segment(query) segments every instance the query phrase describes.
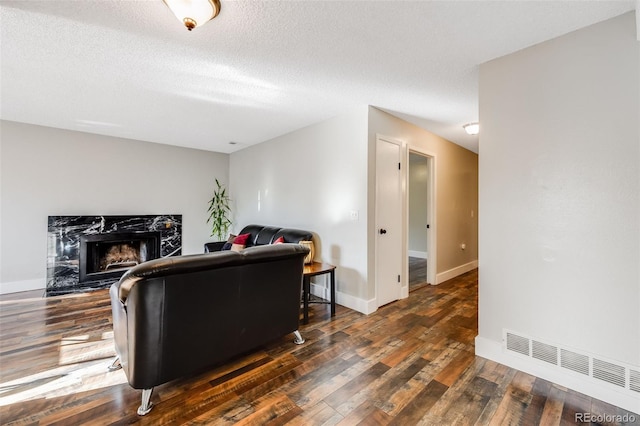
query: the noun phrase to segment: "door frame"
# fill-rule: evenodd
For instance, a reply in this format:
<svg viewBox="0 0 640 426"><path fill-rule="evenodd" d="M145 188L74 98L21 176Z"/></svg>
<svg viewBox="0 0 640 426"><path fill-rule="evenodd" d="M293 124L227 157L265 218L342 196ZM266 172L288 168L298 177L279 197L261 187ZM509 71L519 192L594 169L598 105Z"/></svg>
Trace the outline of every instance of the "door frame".
<svg viewBox="0 0 640 426"><path fill-rule="evenodd" d="M437 158L435 153L410 144L407 147L405 155L405 164L409 164L409 155L412 153L425 157L428 163L428 187L427 208L429 220L429 232L427 232L427 251L428 255L427 264L427 283L433 285L437 284L436 280L437 274L437 243L437 220L436 209L437 191L436 178ZM403 249L405 261L405 274L408 278L409 271L408 260L408 246L409 240L408 236L409 212L409 199L408 195L409 175L409 171L407 166L404 175L405 182L404 197L404 209L405 211L404 220L405 225L403 230L405 243ZM408 291L408 281L407 283L407 293Z"/></svg>
<svg viewBox="0 0 640 426"><path fill-rule="evenodd" d="M375 190L374 213L374 261L375 293L374 297L375 305L375 309L379 308L378 301L378 289L379 279L376 269L379 251L377 234L379 227L378 197L377 172L377 146L379 140L398 145L400 150L399 154L400 166L401 170L400 177L401 201L402 205L400 214L401 220L399 227L401 234L401 270L400 291L399 300L408 297L408 258L407 251L408 247L407 232L407 196L406 192L407 182L407 176L408 152L406 143L398 139L376 133L375 145L376 147L375 165L376 175L374 179Z"/></svg>

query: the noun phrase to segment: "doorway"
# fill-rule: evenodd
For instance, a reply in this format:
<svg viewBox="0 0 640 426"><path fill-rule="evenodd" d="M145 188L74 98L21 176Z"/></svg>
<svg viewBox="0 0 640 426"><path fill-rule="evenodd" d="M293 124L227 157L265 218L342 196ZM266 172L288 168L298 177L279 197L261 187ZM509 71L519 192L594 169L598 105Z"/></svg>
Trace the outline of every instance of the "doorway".
<svg viewBox="0 0 640 426"><path fill-rule="evenodd" d="M407 195L408 199L407 251L408 257L408 276L409 292L428 284L433 284L435 280L435 248L432 243L434 230L433 217L433 196L434 157L418 151L410 150L409 155L407 179L408 185Z"/></svg>

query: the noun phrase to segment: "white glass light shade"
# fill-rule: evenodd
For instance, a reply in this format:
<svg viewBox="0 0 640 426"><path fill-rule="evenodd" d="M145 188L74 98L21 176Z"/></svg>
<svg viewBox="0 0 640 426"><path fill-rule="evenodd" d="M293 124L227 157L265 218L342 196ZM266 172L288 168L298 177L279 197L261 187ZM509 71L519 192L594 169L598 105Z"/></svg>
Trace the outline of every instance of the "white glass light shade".
<svg viewBox="0 0 640 426"><path fill-rule="evenodd" d="M469 123L464 125L463 127L467 134L472 135L477 135L479 132L479 123L475 122L473 123Z"/></svg>
<svg viewBox="0 0 640 426"><path fill-rule="evenodd" d="M220 4L219 0L164 0L165 3L176 16L180 22L184 24L189 31L198 26L201 26L218 15L220 11Z"/></svg>

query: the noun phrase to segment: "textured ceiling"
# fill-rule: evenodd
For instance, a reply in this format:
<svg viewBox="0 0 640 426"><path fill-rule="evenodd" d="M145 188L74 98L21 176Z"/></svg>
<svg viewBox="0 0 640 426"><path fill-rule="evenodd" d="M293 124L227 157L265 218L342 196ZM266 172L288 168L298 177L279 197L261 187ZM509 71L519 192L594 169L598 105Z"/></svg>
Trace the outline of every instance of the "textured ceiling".
<svg viewBox="0 0 640 426"><path fill-rule="evenodd" d="M1 93L0 118L8 120L228 153L366 105L373 105L423 127L477 153L478 137L465 135L461 125L478 119L478 64L634 9L636 1L225 1L218 18L188 33L161 0L137 1L4 1L0 1Z"/></svg>

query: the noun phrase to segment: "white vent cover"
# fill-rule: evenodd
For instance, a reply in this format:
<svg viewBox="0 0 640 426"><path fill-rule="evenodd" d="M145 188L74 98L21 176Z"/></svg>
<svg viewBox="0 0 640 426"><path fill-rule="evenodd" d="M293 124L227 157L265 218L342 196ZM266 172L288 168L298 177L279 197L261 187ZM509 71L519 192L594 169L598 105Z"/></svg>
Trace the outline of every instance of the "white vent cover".
<svg viewBox="0 0 640 426"><path fill-rule="evenodd" d="M625 387L625 371L624 367L611 363L594 358L593 361L593 377L610 383L621 387Z"/></svg>
<svg viewBox="0 0 640 426"><path fill-rule="evenodd" d="M575 352L564 349L561 349L561 353L560 357L561 367L571 370L584 375L589 375L589 358L587 355L579 354Z"/></svg>
<svg viewBox="0 0 640 426"><path fill-rule="evenodd" d="M640 393L640 371L638 367L624 364L611 360L605 360L587 353L583 353L556 345L540 341L534 338L524 336L519 333L504 329L503 334L503 345L506 350L515 353L553 365L569 374L579 374L591 380L595 379L626 390Z"/></svg>
<svg viewBox="0 0 640 426"><path fill-rule="evenodd" d="M555 346L533 340L532 343L532 357L552 364L557 366L558 362L558 348Z"/></svg>
<svg viewBox="0 0 640 426"><path fill-rule="evenodd" d="M506 337L506 343L507 349L524 355L529 356L530 352L529 346L530 342L529 339L507 332Z"/></svg>
<svg viewBox="0 0 640 426"><path fill-rule="evenodd" d="M630 388L631 390L636 392L640 392L640 371L635 371L637 370L630 369Z"/></svg>

